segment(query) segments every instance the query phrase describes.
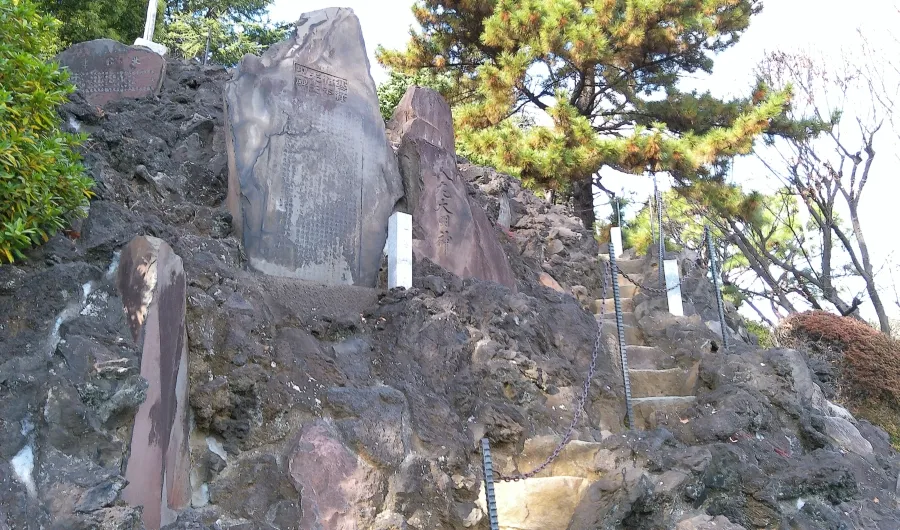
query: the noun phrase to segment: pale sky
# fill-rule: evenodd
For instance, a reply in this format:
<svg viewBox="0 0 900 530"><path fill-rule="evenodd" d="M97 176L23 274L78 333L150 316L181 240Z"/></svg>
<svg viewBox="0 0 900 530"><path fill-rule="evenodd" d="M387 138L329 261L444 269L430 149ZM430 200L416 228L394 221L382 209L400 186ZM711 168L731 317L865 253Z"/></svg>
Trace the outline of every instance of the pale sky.
<svg viewBox="0 0 900 530"><path fill-rule="evenodd" d="M748 30L736 46L717 57L713 77L704 76L687 80L681 87L708 90L719 96L739 96L747 93L753 81L753 69L766 52L777 49L788 50L812 50L826 54L838 53L841 46L854 41L858 27L876 44L887 39L887 31L900 20L892 0L768 0L761 14L754 17ZM351 7L360 19L375 82L381 83L388 77L374 58L375 47L380 44L390 48L401 48L407 43L409 27L416 23L411 11L413 0L344 0L339 3L320 0L276 0L269 14L273 20L297 20L301 13L327 7ZM900 245L894 233L900 185L891 168L898 162L893 153L900 153L900 149L896 145L882 147L877 171L863 194L862 222L877 264L887 261L895 251L900 259ZM653 185L648 178L604 172L604 184L614 191L623 189L637 192L641 196L649 196ZM758 164L749 159L737 162L733 176L738 180L750 180L759 170ZM893 316L900 316L900 310L892 303L893 295L886 288L882 294ZM873 313L864 311L864 316L873 317ZM886 273L883 280L889 284L889 277ZM891 213L892 220L884 219Z"/></svg>

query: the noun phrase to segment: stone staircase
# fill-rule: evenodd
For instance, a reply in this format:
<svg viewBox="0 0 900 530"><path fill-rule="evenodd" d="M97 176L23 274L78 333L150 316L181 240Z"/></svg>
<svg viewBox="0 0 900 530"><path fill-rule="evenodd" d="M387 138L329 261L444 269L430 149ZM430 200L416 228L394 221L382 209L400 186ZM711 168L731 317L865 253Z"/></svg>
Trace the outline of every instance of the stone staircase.
<svg viewBox="0 0 900 530"><path fill-rule="evenodd" d="M591 484L617 469L615 456L598 443L577 441L570 443L551 466L537 477L515 482L499 482L495 484L500 530L566 530L572 517ZM680 413L696 401L695 392L699 363L687 368L680 366L675 357L660 349L648 345L635 317L634 296L640 288L620 274L618 278L635 419L636 429L654 429L660 418L678 419ZM525 450L516 458L519 469L534 469L554 449L557 439L527 440ZM605 335L617 336L614 299L593 301L591 308ZM618 268L640 283L645 283L642 275L643 259L618 259ZM646 470L635 468L628 470L627 483L634 485ZM483 486L479 503L486 510Z"/></svg>
<svg viewBox="0 0 900 530"><path fill-rule="evenodd" d="M696 399L694 393L698 372L696 365L688 369L678 366L674 357L661 350L647 344L634 315L634 296L640 288L620 273L618 279L624 325L626 348L636 427L640 429L655 429L659 415L673 417L692 405ZM596 300L592 308L605 333L617 334L614 299ZM642 274L643 259L617 259L618 268L639 283L646 283ZM608 260L608 255L601 255L601 259ZM604 310L601 318L601 304Z"/></svg>

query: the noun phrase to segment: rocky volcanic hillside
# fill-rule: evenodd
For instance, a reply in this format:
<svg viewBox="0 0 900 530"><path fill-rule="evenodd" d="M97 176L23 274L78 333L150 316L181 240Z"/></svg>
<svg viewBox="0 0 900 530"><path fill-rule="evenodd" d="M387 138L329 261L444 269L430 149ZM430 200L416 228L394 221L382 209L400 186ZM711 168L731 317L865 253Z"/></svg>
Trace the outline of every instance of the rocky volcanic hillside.
<svg viewBox="0 0 900 530"><path fill-rule="evenodd" d="M248 272L226 208L227 175L222 93L227 71L171 62L159 98L109 104L102 112L76 96L62 111L68 126L91 134L84 154L98 194L83 225L59 235L19 264L0 268L0 529L142 529L141 511L120 500L134 416L148 389L115 281L120 250L138 234L161 238L182 258L186 279L190 412L191 504L169 529L486 529L478 439L488 436L500 471L527 470L551 451L568 426L590 359L598 324L586 307L603 294L597 244L565 207L545 204L513 179L459 160L470 194L496 222L503 199L510 202L511 230L495 230L517 280L516 293L496 283L459 279L428 262L415 262L413 289L388 291L348 287L326 287ZM697 366L696 403L679 416L660 420L656 430L624 431L624 393L611 335L606 337L576 440L542 476L574 473L591 479L573 513L557 527L575 529L764 528L897 530L900 526L897 492L900 460L882 431L826 401L801 351L760 351L744 340L728 355L712 351L719 337L706 326L716 313L705 271L684 260L687 318L668 317L663 299L637 294L634 313L647 341L671 354L677 363Z"/></svg>

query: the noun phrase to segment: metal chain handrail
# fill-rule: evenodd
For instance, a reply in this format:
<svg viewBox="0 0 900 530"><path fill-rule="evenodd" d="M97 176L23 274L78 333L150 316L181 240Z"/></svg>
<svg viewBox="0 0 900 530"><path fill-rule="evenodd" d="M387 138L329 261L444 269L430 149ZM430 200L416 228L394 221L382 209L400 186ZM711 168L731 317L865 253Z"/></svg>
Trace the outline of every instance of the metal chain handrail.
<svg viewBox="0 0 900 530"><path fill-rule="evenodd" d="M553 452L541 465L529 472L510 475L505 475L498 471L494 470L500 480L506 482L515 482L533 477L548 467L561 453L570 440L580 420L596 370L596 364L602 344L602 329L607 289L607 284L605 280L607 276L613 281L609 263L605 262L603 266L604 271L601 276L603 302L600 305L600 313L598 321L598 329L593 348L590 366L584 382L578 406L575 409L572 421L563 439L557 446Z"/></svg>
<svg viewBox="0 0 900 530"><path fill-rule="evenodd" d="M656 288L647 286L631 277L630 275L624 272L620 268L619 274L643 291L647 291L653 294L666 294L670 291L674 290L679 287L678 285L665 289Z"/></svg>
<svg viewBox="0 0 900 530"><path fill-rule="evenodd" d="M619 269L618 273L633 284L642 290L650 292L652 294L665 294L680 287L680 283L670 288L662 289L648 286L634 279L633 277ZM691 259L690 266L686 272L680 276L686 276L692 273L697 266L695 262ZM659 274L663 274L661 270Z"/></svg>

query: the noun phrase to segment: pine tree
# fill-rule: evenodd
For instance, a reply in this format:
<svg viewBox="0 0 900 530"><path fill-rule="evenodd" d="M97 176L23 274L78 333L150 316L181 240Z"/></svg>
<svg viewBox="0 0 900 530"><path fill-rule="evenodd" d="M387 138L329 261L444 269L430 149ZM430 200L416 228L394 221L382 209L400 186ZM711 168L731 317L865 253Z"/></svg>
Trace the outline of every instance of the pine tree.
<svg viewBox="0 0 900 530"><path fill-rule="evenodd" d="M760 133L798 133L797 125L782 120L790 99L790 87L775 91L759 82L747 98L723 101L706 94L679 92L676 84L686 74L712 71L714 54L735 44L761 6L760 0L419 0L412 9L423 30L413 33L405 51L377 50L380 63L410 75L422 69L452 75L458 141L462 154L519 176L528 184L573 195L586 226L594 225L592 182L603 165L634 174L669 171L680 181L719 177L733 155L749 152ZM553 127L534 126L526 109L542 111L552 119Z"/></svg>
<svg viewBox="0 0 900 530"><path fill-rule="evenodd" d="M272 0L170 0L167 4L165 14L166 23L158 39L168 46L176 56L188 59L204 55L208 39L212 61L219 64L234 65L247 53L260 54L269 46L285 38L289 28L288 24L272 23L265 19L266 12Z"/></svg>

